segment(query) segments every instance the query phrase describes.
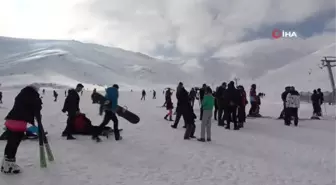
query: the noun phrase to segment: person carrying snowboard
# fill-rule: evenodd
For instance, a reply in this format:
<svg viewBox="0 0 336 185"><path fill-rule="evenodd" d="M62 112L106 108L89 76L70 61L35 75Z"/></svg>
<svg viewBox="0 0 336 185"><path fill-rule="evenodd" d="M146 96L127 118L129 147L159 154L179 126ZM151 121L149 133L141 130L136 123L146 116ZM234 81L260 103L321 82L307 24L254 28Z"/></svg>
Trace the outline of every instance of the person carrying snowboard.
<svg viewBox="0 0 336 185"><path fill-rule="evenodd" d="M14 106L8 114L5 119L6 120L5 125L7 129L7 143L5 147L4 154L4 158L2 162L1 168L1 172L8 174L16 174L21 172L21 168L16 164L16 156L17 150L23 137L27 127L27 122L35 126L34 119L41 125L41 117L42 101L38 92L39 90L39 84L32 84L22 89L15 99Z"/></svg>
<svg viewBox="0 0 336 185"><path fill-rule="evenodd" d="M67 111L68 115L67 124L65 129L62 134L62 136L67 136L67 140L72 140L77 139L72 136L72 135L74 131L74 125L76 118L76 117L80 112L79 106L80 98L78 93L81 92L84 87L82 84L78 84L75 89L70 89L68 92L68 96L66 97L62 111L64 113L66 113Z"/></svg>
<svg viewBox="0 0 336 185"><path fill-rule="evenodd" d="M123 138L120 136L120 132L118 126L118 119L116 115L116 112L118 107L118 103L119 91L118 93L119 86L116 84L113 85L113 86L106 89L106 93L105 97L107 100L103 106L102 104L105 114L103 121L96 130L92 136L92 139L98 141L96 142L100 142L101 140L99 137L99 136L103 131L106 126L109 122L111 120L112 120L114 124L113 127L114 132L115 140L120 140Z"/></svg>
<svg viewBox="0 0 336 185"><path fill-rule="evenodd" d="M55 103L57 100L58 94L54 89L53 91L53 95L55 99L54 100Z"/></svg>
<svg viewBox="0 0 336 185"><path fill-rule="evenodd" d="M205 135L207 135L207 141L211 141L211 125L212 113L214 106L214 98L212 95L212 91L210 87L207 87L205 93L203 100L202 99L203 114L201 126L201 136L198 140L198 141L205 142Z"/></svg>

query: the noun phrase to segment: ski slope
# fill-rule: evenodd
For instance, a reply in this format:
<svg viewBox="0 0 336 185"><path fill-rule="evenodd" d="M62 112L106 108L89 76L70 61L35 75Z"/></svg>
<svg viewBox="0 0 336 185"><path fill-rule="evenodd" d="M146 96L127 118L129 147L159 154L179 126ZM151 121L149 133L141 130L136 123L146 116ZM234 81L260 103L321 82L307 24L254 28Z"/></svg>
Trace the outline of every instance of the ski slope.
<svg viewBox="0 0 336 185"><path fill-rule="evenodd" d="M167 110L157 107L162 105L164 100L161 89L157 89L157 100L150 99L149 93L146 101L140 101L141 94L137 92L120 92L120 105L127 105L129 109L141 116L141 122L136 125L129 124L119 117L123 140L115 142L114 137L105 139L100 143L93 142L89 136L77 136L77 140L68 141L60 136L62 131L65 127L66 115L61 112L64 99L63 90L59 90L59 102L53 102L52 92L48 90L43 98L43 123L49 134L49 139L56 161L48 166L47 170L39 168L38 141L22 141L17 155L18 163L24 170L22 174L14 176L0 175L0 185L7 185L150 185L283 185L335 185L335 107L326 107L327 113L325 120L315 121L310 120L300 121L299 127L287 127L279 120L262 118L254 119L248 119L245 128L239 131L227 130L213 123L212 130L213 134L211 143L203 143L183 140L184 129L182 119L177 130L172 130L168 121L162 120ZM84 92L80 102L81 109L91 120L96 125L101 123L102 117L98 115L98 106L91 103L90 96L91 92ZM19 90L6 89L4 93L4 102L0 110L0 117L4 117L12 107L13 100ZM266 116L278 117L282 104L275 104L266 99L262 101L261 113ZM308 104L301 104L300 118L309 118L313 108ZM196 136L200 135L200 121L196 120ZM0 141L0 150L4 151L5 141ZM199 116L199 108L195 103L195 111Z"/></svg>

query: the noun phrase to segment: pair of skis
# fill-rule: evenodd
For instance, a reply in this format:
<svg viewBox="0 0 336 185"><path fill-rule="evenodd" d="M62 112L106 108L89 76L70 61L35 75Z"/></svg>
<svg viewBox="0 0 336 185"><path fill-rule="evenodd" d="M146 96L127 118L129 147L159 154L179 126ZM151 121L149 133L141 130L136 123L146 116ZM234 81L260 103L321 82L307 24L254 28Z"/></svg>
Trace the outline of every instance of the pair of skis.
<svg viewBox="0 0 336 185"><path fill-rule="evenodd" d="M45 133L43 126L41 123L38 123L38 132L39 146L40 162L40 166L41 168L45 168L47 167L47 163L45 153L45 149L47 154L47 155L49 163L50 162L54 161L54 157L46 136Z"/></svg>

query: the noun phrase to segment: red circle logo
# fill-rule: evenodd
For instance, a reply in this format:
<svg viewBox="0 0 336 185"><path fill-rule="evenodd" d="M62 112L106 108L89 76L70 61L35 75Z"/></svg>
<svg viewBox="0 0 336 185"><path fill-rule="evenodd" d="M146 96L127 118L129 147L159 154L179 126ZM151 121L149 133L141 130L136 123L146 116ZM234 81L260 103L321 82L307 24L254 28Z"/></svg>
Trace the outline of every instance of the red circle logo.
<svg viewBox="0 0 336 185"><path fill-rule="evenodd" d="M272 36L274 39L278 39L282 37L282 32L278 29L274 29L272 32Z"/></svg>

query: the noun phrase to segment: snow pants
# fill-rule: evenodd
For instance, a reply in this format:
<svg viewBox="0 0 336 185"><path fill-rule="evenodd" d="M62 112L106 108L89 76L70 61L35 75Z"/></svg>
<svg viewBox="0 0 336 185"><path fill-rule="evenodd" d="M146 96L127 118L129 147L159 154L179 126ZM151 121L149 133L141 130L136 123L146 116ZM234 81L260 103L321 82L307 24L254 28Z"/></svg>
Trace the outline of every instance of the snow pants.
<svg viewBox="0 0 336 185"><path fill-rule="evenodd" d="M15 159L16 157L17 150L21 142L24 135L24 132L17 132L9 130L7 130L7 135L8 133L7 140L7 145L6 143L4 154L6 158L11 159Z"/></svg>
<svg viewBox="0 0 336 185"><path fill-rule="evenodd" d="M211 139L211 124L212 114L212 110L203 110L203 114L201 126L201 138L204 139L205 139L206 134L207 136L208 137L206 138Z"/></svg>

